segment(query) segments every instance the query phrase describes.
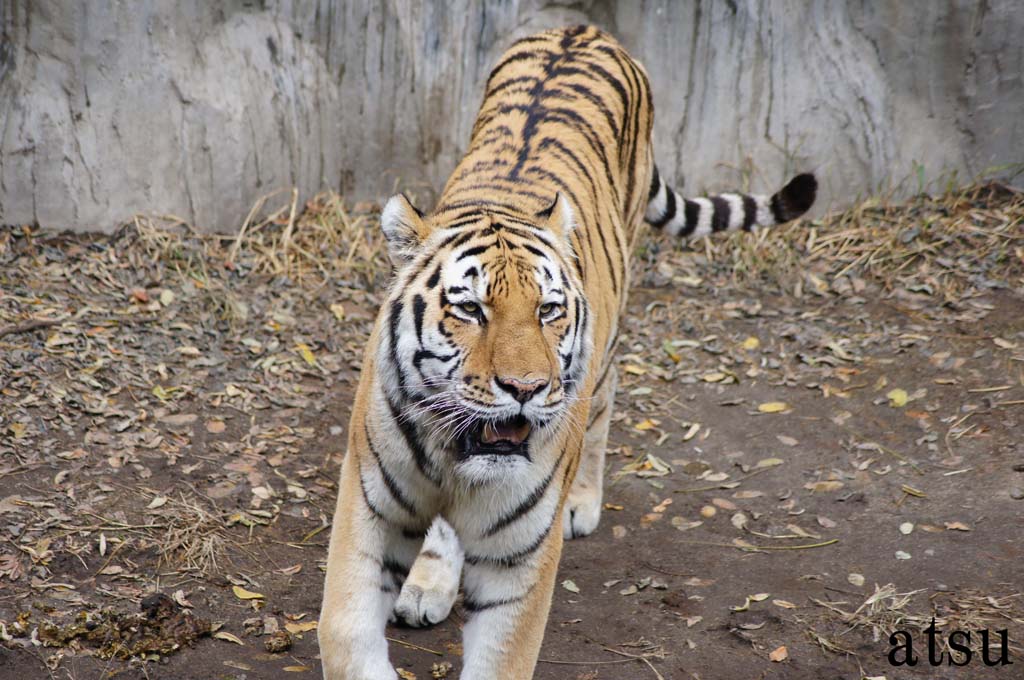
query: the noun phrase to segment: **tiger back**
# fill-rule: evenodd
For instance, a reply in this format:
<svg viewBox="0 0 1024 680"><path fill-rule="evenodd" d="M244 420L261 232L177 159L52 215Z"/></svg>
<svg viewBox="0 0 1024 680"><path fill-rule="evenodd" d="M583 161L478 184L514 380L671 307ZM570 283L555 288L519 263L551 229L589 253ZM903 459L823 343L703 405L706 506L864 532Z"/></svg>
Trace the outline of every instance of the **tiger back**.
<svg viewBox="0 0 1024 680"><path fill-rule="evenodd" d="M547 31L515 42L491 72L466 154L451 175L434 210L424 215L401 194L388 201L380 218L396 273L371 335L353 408L332 531L319 635L326 679L393 680L383 631L388 618L425 626L447 617L462 583L466 615L462 679L531 678L543 635L563 539L587 535L596 529L600 514L604 456L616 383L613 356L629 284L630 252L643 220L680 237L773 225L799 215L813 203L816 182L802 174L773 196L724 195L686 200L665 184L654 166L652 96L645 72L613 38L590 26Z"/></svg>

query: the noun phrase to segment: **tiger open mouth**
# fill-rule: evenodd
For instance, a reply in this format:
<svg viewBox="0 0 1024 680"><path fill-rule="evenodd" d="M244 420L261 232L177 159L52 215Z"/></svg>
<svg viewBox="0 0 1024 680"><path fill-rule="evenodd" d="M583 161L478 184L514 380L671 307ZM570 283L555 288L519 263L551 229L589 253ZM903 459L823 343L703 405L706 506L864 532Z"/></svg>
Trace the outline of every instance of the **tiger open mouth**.
<svg viewBox="0 0 1024 680"><path fill-rule="evenodd" d="M459 440L459 453L461 458L479 455L520 455L528 457L528 442L533 426L524 416L520 415L509 419L499 420L477 420Z"/></svg>

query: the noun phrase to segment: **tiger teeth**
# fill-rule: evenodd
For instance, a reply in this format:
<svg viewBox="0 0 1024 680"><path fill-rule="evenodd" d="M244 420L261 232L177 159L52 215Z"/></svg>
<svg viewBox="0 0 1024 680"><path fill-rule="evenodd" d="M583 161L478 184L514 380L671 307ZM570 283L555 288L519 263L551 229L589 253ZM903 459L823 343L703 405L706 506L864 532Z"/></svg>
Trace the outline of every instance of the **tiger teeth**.
<svg viewBox="0 0 1024 680"><path fill-rule="evenodd" d="M498 435L496 430L491 423L485 423L481 435L481 440L483 443L490 444L494 443L498 441Z"/></svg>

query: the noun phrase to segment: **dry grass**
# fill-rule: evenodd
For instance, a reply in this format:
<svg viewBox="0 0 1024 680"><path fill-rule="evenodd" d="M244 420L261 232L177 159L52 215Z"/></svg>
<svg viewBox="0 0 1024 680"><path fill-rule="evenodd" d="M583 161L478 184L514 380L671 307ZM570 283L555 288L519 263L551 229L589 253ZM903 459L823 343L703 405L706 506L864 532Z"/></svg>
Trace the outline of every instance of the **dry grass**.
<svg viewBox="0 0 1024 680"><path fill-rule="evenodd" d="M874 198L819 220L798 222L751 236L741 233L686 242L655 234L646 236L639 251L640 267L653 261L652 253L674 251L698 268L728 275L733 285L772 284L800 295L807 288L845 290L859 276L876 280L888 291L900 286L953 301L967 289L987 281L1024 281L1024 194L992 183L966 187L937 197L921 196L902 204ZM245 303L235 298L226 282L232 276L262 275L287 278L291 283L316 288L330 283L372 291L383 287L391 270L375 206L363 203L351 210L336 192L317 194L300 209L295 190L275 209L266 209L281 193L264 196L254 205L236 236L201 234L175 216L138 216L120 232L140 241L152 262L171 268L206 291L210 307L228 321L246 316Z"/></svg>
<svg viewBox="0 0 1024 680"><path fill-rule="evenodd" d="M162 528L154 532L153 538L159 552L162 564L179 570L196 572L205 576L221 572L227 552L229 538L226 529L226 519L221 512L207 507L196 498L181 494L177 497L168 497L166 504L160 508L160 514L165 520Z"/></svg>
<svg viewBox="0 0 1024 680"><path fill-rule="evenodd" d="M293 191L290 201L261 218L257 218L273 195L262 197L253 207L237 234L232 236L200 233L184 221L174 216L136 216L121 232L130 234L142 244L153 263L159 262L204 287L221 292L224 287L217 283L231 274L246 276L253 274L287 278L290 282L307 287L317 287L340 278L353 287L373 289L388 279L390 268L374 205L361 204L356 211L349 209L338 194L330 192L321 193L309 200L300 212L297 203L297 192Z"/></svg>
<svg viewBox="0 0 1024 680"><path fill-rule="evenodd" d="M897 629L912 629L921 633L929 628L934 620L935 629L947 633L941 636L947 652L959 660L963 659L948 646L948 631L956 630L977 631L988 628L1002 629L1017 624L1024 627L1024 603L1021 592L999 597L967 591L954 593L938 592L929 597L930 611L923 613L911 607L923 590L900 592L892 583L875 587L875 592L852 611L845 610L846 602L827 602L812 598L813 602L828 611L832 617L848 627L847 632L860 629L869 632L875 642L886 638ZM827 650L851 653L814 632L813 637ZM972 651L980 651L981 637L975 634L971 641ZM1011 644L1011 649L1018 654L1022 651L1021 647ZM1024 632L1018 627L1017 634Z"/></svg>
<svg viewBox="0 0 1024 680"><path fill-rule="evenodd" d="M995 183L962 188L937 197L921 196L900 204L872 198L847 210L810 222L803 220L777 229L761 231L753 238L743 233L698 240L690 245L702 266L729 273L734 284L750 284L765 281L799 293L804 286L826 287L819 275L848 288L851 277L871 277L889 290L902 286L954 301L966 289L984 280L1024 281L1024 195ZM682 247L668 237L656 236L650 240L658 249Z"/></svg>

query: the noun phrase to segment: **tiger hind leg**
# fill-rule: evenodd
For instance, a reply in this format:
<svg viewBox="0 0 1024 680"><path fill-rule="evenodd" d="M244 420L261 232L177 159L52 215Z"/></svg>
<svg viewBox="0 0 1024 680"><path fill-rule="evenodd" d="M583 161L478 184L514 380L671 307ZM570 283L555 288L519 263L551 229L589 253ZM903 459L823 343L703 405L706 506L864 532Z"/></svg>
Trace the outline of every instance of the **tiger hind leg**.
<svg viewBox="0 0 1024 680"><path fill-rule="evenodd" d="M603 382L594 393L590 419L584 440L581 460L565 506L563 518L563 536L567 539L579 538L593 533L598 525L602 507L603 481L605 456L617 382L616 368L612 364Z"/></svg>
<svg viewBox="0 0 1024 680"><path fill-rule="evenodd" d="M415 628L437 624L447 618L457 597L464 556L463 550L454 529L439 515L434 520L427 534L420 551L402 587L393 611L393 618Z"/></svg>

